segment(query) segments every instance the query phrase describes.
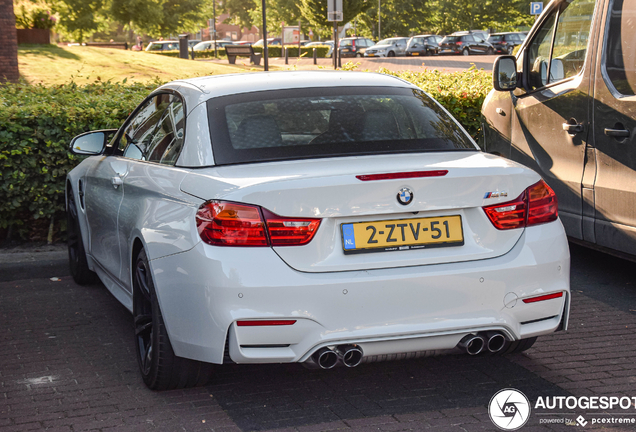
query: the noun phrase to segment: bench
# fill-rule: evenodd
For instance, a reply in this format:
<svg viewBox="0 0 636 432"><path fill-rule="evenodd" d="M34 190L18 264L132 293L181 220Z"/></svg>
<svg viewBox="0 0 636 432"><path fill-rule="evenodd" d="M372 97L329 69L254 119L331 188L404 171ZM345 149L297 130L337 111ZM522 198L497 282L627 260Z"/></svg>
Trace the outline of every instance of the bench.
<svg viewBox="0 0 636 432"><path fill-rule="evenodd" d="M255 65L259 66L261 62L262 54L254 52L253 47L248 45L226 45L225 48L229 63L230 64L235 64L237 56L250 57L250 61Z"/></svg>
<svg viewBox="0 0 636 432"><path fill-rule="evenodd" d="M127 42L121 43L113 43L115 42L109 43L91 42L87 42L86 41L85 46L92 47L105 48L120 49L127 50L128 48L128 44Z"/></svg>

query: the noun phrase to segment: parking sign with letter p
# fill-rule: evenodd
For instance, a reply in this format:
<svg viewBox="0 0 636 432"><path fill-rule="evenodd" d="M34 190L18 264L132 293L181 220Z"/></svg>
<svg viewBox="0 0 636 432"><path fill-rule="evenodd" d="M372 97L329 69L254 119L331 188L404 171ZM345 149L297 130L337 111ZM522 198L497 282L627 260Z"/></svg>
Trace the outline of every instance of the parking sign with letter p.
<svg viewBox="0 0 636 432"><path fill-rule="evenodd" d="M539 15L542 13L543 9L543 2L531 2L530 7L530 11L531 15Z"/></svg>

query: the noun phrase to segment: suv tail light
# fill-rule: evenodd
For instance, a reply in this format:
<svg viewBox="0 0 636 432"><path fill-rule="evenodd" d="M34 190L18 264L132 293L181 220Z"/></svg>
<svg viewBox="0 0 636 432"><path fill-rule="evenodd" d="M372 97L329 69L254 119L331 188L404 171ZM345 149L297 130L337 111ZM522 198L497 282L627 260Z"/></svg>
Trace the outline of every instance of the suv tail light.
<svg viewBox="0 0 636 432"><path fill-rule="evenodd" d="M490 206L484 207L483 208L487 216L496 228L501 230L519 228L550 222L556 220L558 216L558 203L556 195L552 189L541 179L539 182L529 187L515 200Z"/></svg>
<svg viewBox="0 0 636 432"><path fill-rule="evenodd" d="M464 43L461 41L456 41L455 43L458 45L462 45Z"/></svg>
<svg viewBox="0 0 636 432"><path fill-rule="evenodd" d="M245 204L220 201L210 201L203 204L199 209L196 215L197 228L201 238L205 243L218 246L292 246L305 245L312 240L320 224L320 219L282 217L258 206Z"/></svg>

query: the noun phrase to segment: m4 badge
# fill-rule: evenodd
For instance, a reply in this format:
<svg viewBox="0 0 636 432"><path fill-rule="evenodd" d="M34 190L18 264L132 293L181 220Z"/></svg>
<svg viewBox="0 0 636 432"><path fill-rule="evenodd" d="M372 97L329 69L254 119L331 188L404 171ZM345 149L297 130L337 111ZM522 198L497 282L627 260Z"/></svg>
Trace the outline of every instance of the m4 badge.
<svg viewBox="0 0 636 432"><path fill-rule="evenodd" d="M496 191L492 192L489 192L485 193L484 198L485 199L491 198L506 197L508 196L508 193L505 191L500 191L502 192Z"/></svg>

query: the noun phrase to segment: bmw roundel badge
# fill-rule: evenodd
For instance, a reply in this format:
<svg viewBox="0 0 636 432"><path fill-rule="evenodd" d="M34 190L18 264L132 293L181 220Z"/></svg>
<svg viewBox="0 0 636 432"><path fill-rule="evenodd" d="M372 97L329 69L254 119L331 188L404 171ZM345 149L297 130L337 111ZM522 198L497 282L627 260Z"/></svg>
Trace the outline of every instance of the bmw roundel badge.
<svg viewBox="0 0 636 432"><path fill-rule="evenodd" d="M403 205L407 205L411 203L413 199L413 193L410 188L406 187L402 187L399 191L397 195L398 202Z"/></svg>

